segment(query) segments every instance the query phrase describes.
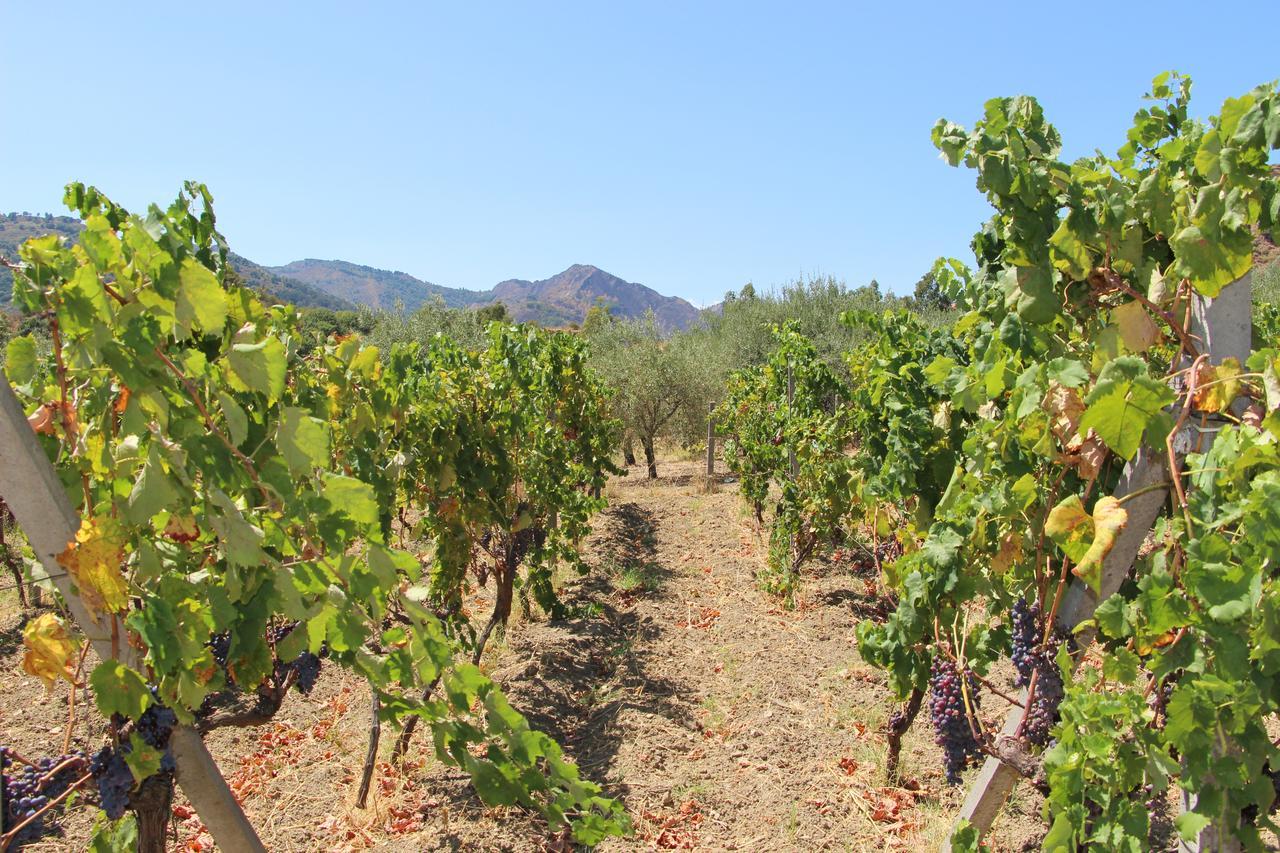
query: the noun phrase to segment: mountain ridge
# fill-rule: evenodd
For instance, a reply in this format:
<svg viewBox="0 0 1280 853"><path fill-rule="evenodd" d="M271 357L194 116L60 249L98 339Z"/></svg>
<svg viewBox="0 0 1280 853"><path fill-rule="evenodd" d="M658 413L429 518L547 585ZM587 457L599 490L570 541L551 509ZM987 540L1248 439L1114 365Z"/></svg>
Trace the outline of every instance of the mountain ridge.
<svg viewBox="0 0 1280 853"><path fill-rule="evenodd" d="M278 266L262 265L232 252L227 260L243 283L258 292L300 308L319 307L334 310L352 310L361 305L380 310L413 311L437 297L449 308L477 308L502 302L515 320L550 326L563 326L580 323L590 307L602 302L621 318L639 318L652 309L659 326L668 331L686 328L699 320L700 310L681 297L667 296L643 284L630 282L590 264L574 264L547 279L531 280L510 278L485 291L443 286L404 273L340 260L302 259ZM84 226L75 217L16 213L0 214L0 254L16 260L18 245L30 237L54 233L73 240ZM8 270L0 269L0 308L11 303L11 276Z"/></svg>
<svg viewBox="0 0 1280 853"><path fill-rule="evenodd" d="M537 280L510 278L485 291L448 287L419 279L407 273L376 268L339 260L305 259L269 269L280 275L297 279L330 294L376 308L391 309L398 303L405 311L413 311L437 296L450 308L484 307L501 301L515 320L550 326L562 326L581 322L587 311L600 300L622 318L637 318L652 310L660 327L669 330L684 329L699 320L700 310L681 297L667 296L643 284L628 281L590 264L575 264L549 278Z"/></svg>

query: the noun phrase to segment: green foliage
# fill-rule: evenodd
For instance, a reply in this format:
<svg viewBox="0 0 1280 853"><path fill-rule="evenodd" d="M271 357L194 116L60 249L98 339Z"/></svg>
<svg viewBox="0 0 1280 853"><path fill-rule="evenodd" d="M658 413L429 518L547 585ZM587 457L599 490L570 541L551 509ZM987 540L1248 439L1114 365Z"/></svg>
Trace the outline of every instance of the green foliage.
<svg viewBox="0 0 1280 853"><path fill-rule="evenodd" d="M271 674L268 627L295 619L308 650L328 649L331 659L369 679L390 722L419 717L430 727L440 758L466 768L485 802L533 807L555 827L568 821L583 844L626 831L627 817L506 704L498 688L473 667L453 660L471 641L457 618L461 587L485 535L509 542L522 529L540 530L524 566L523 585L549 611L558 609L549 570L556 559L578 562L575 546L601 503L589 491L604 482L616 436L600 383L588 372L584 345L571 337L494 323L482 351L468 351L445 339L393 344L387 353L353 338L306 338L293 311L263 304L232 281L206 187L191 182L170 207L134 216L89 186L70 184L65 198L86 226L74 246L55 235L25 242L14 297L27 313L49 312L52 344L47 362L32 364L33 338L17 338L7 346L28 412L57 412L36 430L84 519L76 542L62 558L97 617L142 651L145 672L105 660L91 676L101 711L137 719L155 692L187 722L226 681L207 644L212 634L230 633L227 669L247 691ZM427 551L405 551L395 524L402 511L413 511ZM521 565L508 551L495 572L509 598ZM439 677L447 700L422 700L423 688Z"/></svg>
<svg viewBox="0 0 1280 853"><path fill-rule="evenodd" d="M706 402L716 378L699 365L683 338L669 339L662 334L651 312L642 320L594 320L588 338L592 365L613 393L612 410L629 434L641 443L647 458L650 476L656 476L655 442L661 436L690 437L705 429Z"/></svg>
<svg viewBox="0 0 1280 853"><path fill-rule="evenodd" d="M713 416L725 435L724 460L739 478L742 495L754 505L758 519L771 492L777 495L771 522L769 574L762 579L766 589L789 597L794 593L800 567L818 545L831 540L842 528L852 496L854 469L847 450L847 412L840 402L848 398L848 389L819 356L815 345L800 333L796 321L774 330L775 348L764 366L741 370L730 377L725 399ZM794 393L788 394L790 376Z"/></svg>
<svg viewBox="0 0 1280 853"><path fill-rule="evenodd" d="M866 491L899 500L918 470L912 448L957 460L920 547L901 558L889 573L899 604L886 623L859 625L860 648L867 661L887 669L898 692L925 685L929 660L940 646L980 673L1003 649L998 639L1011 601L1021 597L1049 612L1073 574L1097 589L1104 557L1128 519L1124 504L1110 497L1125 461L1141 453L1162 461L1193 357L1183 343L1186 300L1214 295L1250 268L1253 227L1275 230L1280 192L1266 161L1280 142L1280 98L1273 84L1228 101L1207 124L1188 119L1189 80L1160 75L1118 154L1061 163L1059 135L1030 97L992 99L973 131L940 120L932 138L947 160L973 168L995 214L974 238L975 271L950 260L934 268L939 288L968 312L952 325L953 341L928 341L919 330L885 346L883 362L867 359L861 386L885 385L900 394L921 376L928 384L918 408L948 402L964 428L935 432L900 428L901 445L867 445L889 485ZM1193 379L1208 390L1191 399L1195 414L1232 421L1166 473L1184 484L1188 505L1167 507L1127 582L1098 609L1097 668L1071 679L1075 661L1064 649L1057 659L1067 681L1054 748L1044 756L1049 788L1047 849L1148 850L1145 785L1158 793L1173 785L1199 798L1178 826L1187 838L1210 824L1257 850L1274 791L1262 765L1277 756L1262 721L1280 710L1280 664L1273 660L1280 593L1275 574L1280 486L1280 385L1276 349L1256 352L1246 365L1203 365ZM900 387L901 358L916 365L933 359ZM1171 690L1166 711L1152 710L1146 696ZM1256 825L1238 818L1247 807L1259 810ZM1229 412L1252 406L1245 423ZM1264 315L1260 344L1273 334Z"/></svg>
<svg viewBox="0 0 1280 853"><path fill-rule="evenodd" d="M926 524L950 479L954 464L954 448L962 437L968 420L964 413L954 411L950 397L930 384L929 371L939 365L955 365L965 360L964 350L948 330L931 328L915 314L900 309L878 315L852 312L844 317L845 323L864 329L870 337L846 356L850 375L849 426L857 446L856 461L864 476L863 500L903 505L914 503L917 517Z"/></svg>

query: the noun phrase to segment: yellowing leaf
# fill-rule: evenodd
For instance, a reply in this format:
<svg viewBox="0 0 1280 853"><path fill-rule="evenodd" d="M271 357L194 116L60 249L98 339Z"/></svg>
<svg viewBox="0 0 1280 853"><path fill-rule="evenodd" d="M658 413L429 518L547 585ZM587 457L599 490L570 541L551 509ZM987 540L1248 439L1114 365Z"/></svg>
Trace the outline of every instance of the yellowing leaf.
<svg viewBox="0 0 1280 853"><path fill-rule="evenodd" d="M1205 412L1220 412L1229 408L1231 404L1240 394L1241 384L1239 377L1242 372L1240 362L1235 357L1228 357L1219 365L1202 364L1197 373L1197 388L1193 396L1194 407Z"/></svg>
<svg viewBox="0 0 1280 853"><path fill-rule="evenodd" d="M1086 480L1090 480L1097 477L1105 460L1107 451L1105 446L1094 431L1090 430L1079 445L1072 460L1080 476Z"/></svg>
<svg viewBox="0 0 1280 853"><path fill-rule="evenodd" d="M1078 496L1072 495L1053 508L1046 522L1045 532L1076 564L1072 571L1097 592L1100 586L1102 562L1114 545L1116 537L1127 522L1127 514L1117 498L1109 496L1101 498L1095 504L1092 516L1085 512Z"/></svg>
<svg viewBox="0 0 1280 853"><path fill-rule="evenodd" d="M22 662L23 671L39 678L51 689L60 677L74 684L72 658L79 645L67 632L65 626L57 616L47 612L29 623L23 631L23 642L26 650Z"/></svg>
<svg viewBox="0 0 1280 853"><path fill-rule="evenodd" d="M1086 409L1077 390L1052 382L1042 402L1042 407L1050 416L1049 427L1062 446L1069 448L1076 436L1080 419Z"/></svg>
<svg viewBox="0 0 1280 853"><path fill-rule="evenodd" d="M1045 532L1062 550L1071 559L1079 561L1088 550L1093 531L1093 519L1085 512L1078 495L1071 495L1052 509L1046 521Z"/></svg>
<svg viewBox="0 0 1280 853"><path fill-rule="evenodd" d="M1073 569L1073 573L1085 581L1096 591L1100 588L1102 562L1114 545L1117 536L1127 523L1127 513L1116 497L1106 496L1095 502L1092 521L1095 529L1093 541L1085 555Z"/></svg>
<svg viewBox="0 0 1280 853"><path fill-rule="evenodd" d="M80 594L95 622L100 612L113 612L123 609L127 602L127 585L122 570L125 554L124 532L117 521L108 516L85 519L76 535L76 541L72 543L56 558L74 579Z"/></svg>
<svg viewBox="0 0 1280 853"><path fill-rule="evenodd" d="M1142 304L1134 300L1114 308L1111 313L1113 323L1117 326L1122 342L1128 351L1135 354L1142 353L1161 339L1160 330Z"/></svg>
<svg viewBox="0 0 1280 853"><path fill-rule="evenodd" d="M1019 534L1008 532L1000 540L996 555L992 559L992 570L997 574L1003 574L1022 557L1022 551L1023 537Z"/></svg>

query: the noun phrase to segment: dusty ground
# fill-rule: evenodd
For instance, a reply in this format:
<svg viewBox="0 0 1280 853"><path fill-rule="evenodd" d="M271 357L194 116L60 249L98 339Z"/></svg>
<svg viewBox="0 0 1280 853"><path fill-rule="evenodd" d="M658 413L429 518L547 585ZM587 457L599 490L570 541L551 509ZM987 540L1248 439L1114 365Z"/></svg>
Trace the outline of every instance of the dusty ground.
<svg viewBox="0 0 1280 853"><path fill-rule="evenodd" d="M963 793L943 785L939 755L924 714L904 741L902 788L885 784L883 725L893 704L883 676L860 661L853 640L855 624L873 605L863 579L838 566L815 563L804 578L799 607L790 612L757 591L753 576L764 560L765 544L731 484L705 494L698 464L672 461L661 464L662 479L648 483L639 469L609 485L610 504L585 547L592 574L567 581L563 593L586 616L558 623L517 618L485 664L531 721L556 736L589 777L623 800L635 821L635 838L603 844L604 850L937 850ZM522 811L484 809L457 771L435 765L426 746L403 771L381 768L368 811L355 808L355 780L365 751L370 700L360 682L329 666L311 697L292 696L271 726L250 730L219 730L209 745L270 850L545 850L551 844L545 825ZM20 673L20 619L10 592L0 606L0 741L40 756L60 749L66 717L66 688L46 694L40 683ZM1038 801L1030 792L1017 792L989 839L997 850L1021 849L1042 833ZM93 816L90 806L73 807L31 850L83 850ZM175 809L173 849L213 850L198 821L180 800ZM96 743L101 729L82 722L75 731L78 744ZM991 696L983 710L994 724L1007 707ZM384 736L382 755L388 754L393 736Z"/></svg>

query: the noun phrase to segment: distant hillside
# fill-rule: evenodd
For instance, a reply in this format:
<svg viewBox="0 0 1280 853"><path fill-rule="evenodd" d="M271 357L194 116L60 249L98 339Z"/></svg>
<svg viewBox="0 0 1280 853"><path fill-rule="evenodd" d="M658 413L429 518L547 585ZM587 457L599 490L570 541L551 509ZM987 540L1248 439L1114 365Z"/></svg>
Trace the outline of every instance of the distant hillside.
<svg viewBox="0 0 1280 853"><path fill-rule="evenodd" d="M684 329L696 322L699 316L699 310L682 298L665 296L646 286L626 281L594 266L575 264L557 275L541 281L509 280L498 284L491 292L491 301L502 301L517 319L534 321L548 325L562 325L581 321L587 310L599 300L609 306L615 315L627 318L637 318L652 310L659 325L666 329Z"/></svg>
<svg viewBox="0 0 1280 853"><path fill-rule="evenodd" d="M557 327L581 322L590 307L601 301L622 318L639 318L652 309L660 326L666 330L685 329L699 319L699 310L682 298L665 296L645 285L629 282L593 266L576 264L548 279L534 281L510 279L485 292L447 287L420 280L404 272L380 269L339 260L304 259L277 267L263 266L234 253L228 259L246 285L269 298L299 307L322 307L340 311L361 305L387 310L400 307L410 313L436 297L452 308L480 307L501 301L516 320ZM16 261L18 246L29 238L55 232L73 240L82 228L79 220L70 217L13 213L0 216L0 255ZM0 268L0 307L11 302L11 273Z"/></svg>
<svg viewBox="0 0 1280 853"><path fill-rule="evenodd" d="M232 252L228 258L233 268L250 288L275 299L299 307L320 307L335 310L353 310L357 307L355 303L298 279L281 274L270 268L262 266Z"/></svg>
<svg viewBox="0 0 1280 853"><path fill-rule="evenodd" d="M313 259L305 259L269 269L274 272L306 283L328 294L375 308L391 310L399 303L405 311L412 312L434 296L439 296L448 307L460 308L485 302L485 293L442 286L420 280L406 273L375 268L338 260L328 261Z"/></svg>
<svg viewBox="0 0 1280 853"><path fill-rule="evenodd" d="M271 299L301 307L322 307L338 310L354 309L355 305L348 300L331 295L304 282L284 276L233 253L229 259L233 268L239 273L246 285ZM20 213L0 214L0 255L11 261L18 260L18 247L29 238L55 233L74 241L82 227L80 220L71 217ZM0 268L0 307L12 302L12 274L9 270Z"/></svg>
<svg viewBox="0 0 1280 853"><path fill-rule="evenodd" d="M306 282L328 293L341 296L375 308L392 309L398 302L407 311L415 310L428 300L438 296L448 307L477 307L501 301L516 320L558 326L581 322L587 310L599 300L610 306L616 315L627 318L642 317L647 310L653 310L660 325L667 329L684 329L699 319L699 310L683 299L665 296L646 286L629 282L591 265L575 265L548 279L537 281L513 279L502 282L487 292L446 287L421 280L402 272L395 272L339 261L308 259L269 269L280 274Z"/></svg>
<svg viewBox="0 0 1280 853"><path fill-rule="evenodd" d="M22 213L0 214L0 255L10 261L18 261L18 247L29 238L56 233L73 240L78 235L81 228L80 221L71 217ZM12 273L6 268L0 268L0 306L8 305L12 299Z"/></svg>

